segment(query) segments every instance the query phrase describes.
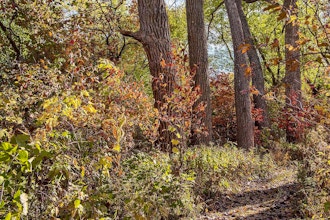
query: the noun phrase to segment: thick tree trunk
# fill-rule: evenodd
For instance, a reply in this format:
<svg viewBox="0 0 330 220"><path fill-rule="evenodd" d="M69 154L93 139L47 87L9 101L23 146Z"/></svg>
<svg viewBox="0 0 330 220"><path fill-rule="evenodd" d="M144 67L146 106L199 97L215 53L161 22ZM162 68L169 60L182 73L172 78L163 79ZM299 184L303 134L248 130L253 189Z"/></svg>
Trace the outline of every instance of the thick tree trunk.
<svg viewBox="0 0 330 220"><path fill-rule="evenodd" d="M302 106L301 85L300 60L300 49L298 44L296 43L299 39L298 30L299 32L299 26L297 20L292 20L291 22L287 22L285 28L285 58L286 62L285 69L285 75L284 82L285 86L286 104L286 111L289 116L288 120L289 120L288 126L286 131L287 137L288 142L295 142L297 138L297 135L292 127L295 123L294 122L290 123L291 119L290 115L296 115ZM297 4L297 0L285 0L283 6L290 18L292 16L297 16L298 12Z"/></svg>
<svg viewBox="0 0 330 220"><path fill-rule="evenodd" d="M244 42L244 36L241 21L239 15L237 6L234 0L225 0L225 3L230 24L234 53L234 71L235 103L237 122L237 138L238 146L244 148L250 148L254 146L254 125L251 114L251 103L249 95L250 94L249 89L249 80L248 76L245 76L245 69L248 64L248 59L245 54L241 53L240 47Z"/></svg>
<svg viewBox="0 0 330 220"><path fill-rule="evenodd" d="M140 22L140 30L134 33L126 31L121 32L123 35L130 36L141 42L147 55L149 63L149 67L152 77L153 75L152 87L155 103L155 107L161 112L165 112L167 116L171 116L171 112L166 103L166 97L168 97L172 94L174 81L175 69L170 67L170 65L164 65L164 60L166 64L172 64L173 62L171 55L171 46L170 35L165 3L164 0L138 0L138 7ZM157 143L163 151L171 151L171 141L174 135L168 130L169 122L165 119L160 119L159 136Z"/></svg>
<svg viewBox="0 0 330 220"><path fill-rule="evenodd" d="M260 130L265 127L269 127L270 124L268 116L266 100L262 97L265 93L263 71L259 57L254 42L248 23L246 17L242 8L242 0L236 0L236 2L241 22L244 35L245 43L251 45L247 52L252 70L252 85L258 90L259 94L253 95L254 107L262 110L263 121L256 122L256 124Z"/></svg>
<svg viewBox="0 0 330 220"><path fill-rule="evenodd" d="M212 125L211 120L210 88L208 76L208 62L207 43L204 19L203 4L203 0L186 0L187 27L188 29L189 57L189 62L191 71L195 73L194 79L195 83L195 87L199 87L201 94L199 99L195 103L193 107L193 113L194 111L192 126L192 144L208 144L211 140ZM202 126L206 128L206 133L199 134L195 132L197 127L193 126ZM198 107L201 103L206 105L204 113L199 111ZM202 124L199 123L200 120Z"/></svg>

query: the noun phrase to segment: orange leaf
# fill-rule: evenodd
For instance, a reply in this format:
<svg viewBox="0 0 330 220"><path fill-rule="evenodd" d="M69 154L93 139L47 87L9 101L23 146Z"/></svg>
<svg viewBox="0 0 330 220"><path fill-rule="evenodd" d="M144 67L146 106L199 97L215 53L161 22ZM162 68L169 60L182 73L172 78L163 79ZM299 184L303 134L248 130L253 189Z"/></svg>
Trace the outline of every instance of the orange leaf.
<svg viewBox="0 0 330 220"><path fill-rule="evenodd" d="M279 41L276 37L271 45L272 48L276 48L279 47Z"/></svg>
<svg viewBox="0 0 330 220"><path fill-rule="evenodd" d="M239 47L240 51L241 49L242 54L246 53L250 48L252 46L249 44L241 44Z"/></svg>
<svg viewBox="0 0 330 220"><path fill-rule="evenodd" d="M280 21L287 17L287 15L285 11L283 11L278 15L277 20L278 21Z"/></svg>
<svg viewBox="0 0 330 220"><path fill-rule="evenodd" d="M163 68L167 67L166 66L166 63L164 59L162 59L160 63L160 64L162 67Z"/></svg>
<svg viewBox="0 0 330 220"><path fill-rule="evenodd" d="M244 75L247 76L251 76L252 72L252 67L251 66L247 66L245 70L245 71Z"/></svg>

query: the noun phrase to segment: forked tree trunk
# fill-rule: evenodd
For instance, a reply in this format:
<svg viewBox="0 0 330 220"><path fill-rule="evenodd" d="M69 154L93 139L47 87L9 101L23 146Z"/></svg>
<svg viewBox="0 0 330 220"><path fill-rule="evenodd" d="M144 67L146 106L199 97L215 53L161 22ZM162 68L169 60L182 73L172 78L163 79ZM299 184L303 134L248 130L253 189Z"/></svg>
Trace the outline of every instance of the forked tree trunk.
<svg viewBox="0 0 330 220"><path fill-rule="evenodd" d="M247 52L249 59L250 65L252 69L252 85L258 90L258 94L254 94L253 97L254 107L262 110L263 121L256 122L256 124L260 130L265 127L269 127L270 124L267 110L267 106L266 101L263 97L265 93L264 81L262 65L261 64L254 42L246 17L242 8L242 0L236 0L236 2L243 30L245 43L251 45Z"/></svg>
<svg viewBox="0 0 330 220"><path fill-rule="evenodd" d="M186 0L186 6L187 24L188 32L189 54L189 62L191 71L195 73L194 79L195 83L195 87L199 87L200 91L200 98L194 103L193 110L192 133L192 144L208 144L211 140L212 125L211 120L210 88L208 76L208 62L207 43L204 19L203 4L203 0ZM200 134L196 132L197 128L202 126L206 129L206 133L200 133ZM197 108L201 104L206 105L205 110L202 112Z"/></svg>
<svg viewBox="0 0 330 220"><path fill-rule="evenodd" d="M229 19L234 51L234 71L235 103L237 122L237 138L238 146L244 148L250 148L254 146L254 125L251 114L251 103L249 95L250 94L249 83L249 78L245 74L245 69L248 64L248 59L245 54L241 53L240 47L244 42L244 36L241 21L239 15L237 6L234 0L225 0L225 3Z"/></svg>
<svg viewBox="0 0 330 220"><path fill-rule="evenodd" d="M168 97L172 94L174 81L175 69L163 64L172 64L173 62L171 55L171 42L168 21L168 17L166 12L166 8L164 0L138 0L138 8L140 24L140 30L136 32L120 31L123 35L132 37L141 42L147 55L150 71L153 78L152 87L155 103L155 107L161 112L166 112L167 116L171 116L170 110L166 104L166 97ZM164 151L171 151L171 142L173 135L169 130L169 122L165 119L160 121L159 134L159 138L156 144ZM165 61L165 63L161 61Z"/></svg>
<svg viewBox="0 0 330 220"><path fill-rule="evenodd" d="M295 126L295 124L290 115L295 116L302 106L301 85L300 60L300 52L299 45L296 43L299 39L298 30L299 32L299 26L298 21L294 19L286 23L285 30L285 58L286 62L285 69L285 75L284 82L285 86L286 104L286 112L288 115L289 124L286 130L287 140L290 142L295 142L297 138L297 134L295 133L295 129L291 129ZM297 0L285 0L283 6L290 18L292 16L297 16L298 13Z"/></svg>

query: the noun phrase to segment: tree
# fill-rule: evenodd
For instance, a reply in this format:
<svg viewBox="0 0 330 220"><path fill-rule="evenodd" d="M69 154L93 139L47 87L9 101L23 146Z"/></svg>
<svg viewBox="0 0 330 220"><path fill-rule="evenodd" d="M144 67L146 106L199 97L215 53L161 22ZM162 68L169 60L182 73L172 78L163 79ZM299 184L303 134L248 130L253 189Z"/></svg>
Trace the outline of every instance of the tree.
<svg viewBox="0 0 330 220"><path fill-rule="evenodd" d="M241 47L244 43L244 34L242 29L242 25L238 11L237 5L235 1L229 0L225 0L225 3L229 20L233 44L234 54L234 71L235 103L237 122L237 138L238 146L244 148L249 148L254 146L254 129L253 122L251 114L251 103L249 95L250 94L249 81L249 77L246 73L246 69L248 64L248 60L247 55L241 52Z"/></svg>
<svg viewBox="0 0 330 220"><path fill-rule="evenodd" d="M252 71L252 85L254 86L258 93L253 95L254 108L262 110L263 121L257 121L256 123L259 129L269 126L269 121L266 102L263 96L265 93L264 83L263 70L261 64L250 29L245 15L242 6L242 0L236 0L236 3L243 30L245 43L247 46L247 53Z"/></svg>
<svg viewBox="0 0 330 220"><path fill-rule="evenodd" d="M169 107L166 104L166 97L170 97L173 91L173 87L175 72L175 68L172 68L173 60L171 56L171 41L166 8L164 0L138 0L138 10L139 14L140 30L136 32L125 31L121 31L122 35L132 37L141 43L143 46L148 58L150 72L153 78L152 85L153 94L155 101L155 107L161 112L167 112L168 116L172 114ZM157 143L163 151L171 151L171 142L173 134L169 130L169 122L165 119L160 119L159 134L159 138Z"/></svg>
<svg viewBox="0 0 330 220"><path fill-rule="evenodd" d="M297 43L299 39L298 31L299 27L297 20L297 15L298 11L297 4L297 0L285 0L283 7L287 15L287 21L285 25L285 76L284 81L285 85L286 105L288 115L289 113L289 120L291 120L290 117L302 108L301 84L300 61L300 45ZM287 139L290 142L296 142L296 135L292 130L290 122L286 129Z"/></svg>
<svg viewBox="0 0 330 220"><path fill-rule="evenodd" d="M210 88L208 76L208 62L207 43L204 19L203 5L203 1L186 0L186 5L187 25L188 33L189 55L189 63L191 71L195 74L194 79L195 85L193 86L200 88L200 97L195 103L193 107L194 117L192 122L193 126L192 131L192 144L198 144L202 143L207 145L211 140L212 135L211 134L212 128L211 117ZM194 125L200 126L198 125L202 124L206 128L206 132L199 134L196 131L196 127L194 130ZM200 104L205 104L205 109L202 113L200 110ZM201 123L198 124L199 119Z"/></svg>

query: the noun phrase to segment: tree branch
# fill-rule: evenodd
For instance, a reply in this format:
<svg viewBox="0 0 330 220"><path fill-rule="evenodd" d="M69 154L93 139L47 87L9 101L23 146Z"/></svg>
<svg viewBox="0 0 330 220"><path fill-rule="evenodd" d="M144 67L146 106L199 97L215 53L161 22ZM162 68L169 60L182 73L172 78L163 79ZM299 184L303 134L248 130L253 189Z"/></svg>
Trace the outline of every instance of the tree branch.
<svg viewBox="0 0 330 220"><path fill-rule="evenodd" d="M6 37L10 43L10 44L13 48L16 54L16 60L19 60L20 58L21 53L20 52L19 48L11 36L8 30L9 30L0 20L0 27L3 32L4 32Z"/></svg>
<svg viewBox="0 0 330 220"><path fill-rule="evenodd" d="M217 10L224 4L224 1L223 1L218 4L220 5L216 5L218 6L213 10L211 14L211 18L208 25L207 35L207 39L209 38L210 30L211 25L214 19L214 15Z"/></svg>
<svg viewBox="0 0 330 220"><path fill-rule="evenodd" d="M134 32L123 30L118 31L124 36L131 37L140 42L142 43L144 42L143 38L146 36L140 31Z"/></svg>

